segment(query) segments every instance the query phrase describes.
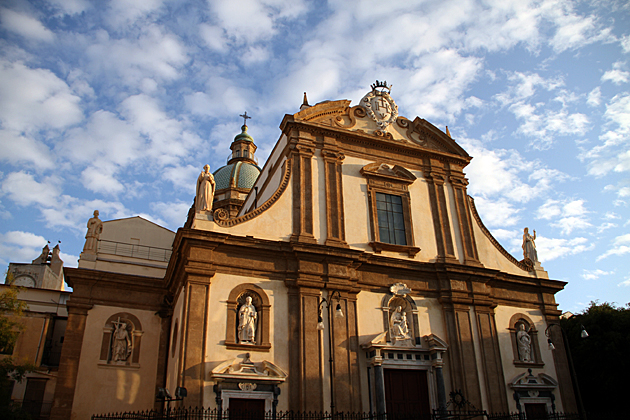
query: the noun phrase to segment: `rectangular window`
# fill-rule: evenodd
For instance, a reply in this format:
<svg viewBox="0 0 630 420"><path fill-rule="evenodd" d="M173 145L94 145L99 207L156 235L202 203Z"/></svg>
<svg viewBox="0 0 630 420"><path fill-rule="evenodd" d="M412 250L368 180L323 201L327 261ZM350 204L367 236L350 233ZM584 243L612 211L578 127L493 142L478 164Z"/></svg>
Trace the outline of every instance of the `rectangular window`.
<svg viewBox="0 0 630 420"><path fill-rule="evenodd" d="M381 242L398 245L407 245L402 198L396 195L387 194L376 192L376 201L378 224L379 234Z"/></svg>

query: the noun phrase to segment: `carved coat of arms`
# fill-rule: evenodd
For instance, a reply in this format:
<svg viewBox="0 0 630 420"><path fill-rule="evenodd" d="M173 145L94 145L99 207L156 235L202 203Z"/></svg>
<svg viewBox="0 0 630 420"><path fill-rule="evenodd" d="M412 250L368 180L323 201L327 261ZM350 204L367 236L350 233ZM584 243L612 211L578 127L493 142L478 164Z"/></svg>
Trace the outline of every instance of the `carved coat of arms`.
<svg viewBox="0 0 630 420"><path fill-rule="evenodd" d="M381 82L377 80L376 83L371 85L372 91L364 96L360 104L365 108L367 113L376 123L380 130L383 130L388 126L394 122L398 116L398 108L394 101L390 96L391 86L387 86L386 81Z"/></svg>

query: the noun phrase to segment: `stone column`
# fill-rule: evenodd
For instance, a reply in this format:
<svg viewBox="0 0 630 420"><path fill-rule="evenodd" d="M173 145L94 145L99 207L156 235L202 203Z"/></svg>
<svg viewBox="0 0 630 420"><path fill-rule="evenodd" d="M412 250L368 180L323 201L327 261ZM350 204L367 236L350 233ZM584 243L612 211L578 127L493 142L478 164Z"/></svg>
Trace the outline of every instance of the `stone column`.
<svg viewBox="0 0 630 420"><path fill-rule="evenodd" d="M88 311L93 305L72 302L72 298L67 302L68 319L64 337L64 343L60 360L57 383L54 396L53 405L50 418L52 420L65 420L71 418L72 408L75 392L82 347Z"/></svg>
<svg viewBox="0 0 630 420"><path fill-rule="evenodd" d="M446 397L445 382L444 384L443 369L441 364L438 366L434 366L435 373L436 377L436 381L438 401L438 406L440 411L446 410L446 406L447 402Z"/></svg>
<svg viewBox="0 0 630 420"><path fill-rule="evenodd" d="M385 394L384 377L382 365L382 356L378 355L380 356L375 357L373 362L374 370L375 395L376 405L376 410L378 415L382 415L385 414L386 408Z"/></svg>

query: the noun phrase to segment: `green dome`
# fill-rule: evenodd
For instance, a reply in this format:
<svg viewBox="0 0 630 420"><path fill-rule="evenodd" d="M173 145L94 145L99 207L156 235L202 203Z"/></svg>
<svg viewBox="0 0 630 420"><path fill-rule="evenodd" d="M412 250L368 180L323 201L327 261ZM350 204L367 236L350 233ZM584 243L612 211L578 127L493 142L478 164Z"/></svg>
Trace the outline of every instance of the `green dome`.
<svg viewBox="0 0 630 420"><path fill-rule="evenodd" d="M247 129L248 129L247 125L243 125L241 128L242 132L236 136L235 135L234 142L241 140L252 142L253 142L253 137L247 133Z"/></svg>
<svg viewBox="0 0 630 420"><path fill-rule="evenodd" d="M230 187L230 181L233 179L236 188L251 189L260 174L261 170L258 166L251 163L239 161L220 168L213 173L216 184L216 190L226 189Z"/></svg>

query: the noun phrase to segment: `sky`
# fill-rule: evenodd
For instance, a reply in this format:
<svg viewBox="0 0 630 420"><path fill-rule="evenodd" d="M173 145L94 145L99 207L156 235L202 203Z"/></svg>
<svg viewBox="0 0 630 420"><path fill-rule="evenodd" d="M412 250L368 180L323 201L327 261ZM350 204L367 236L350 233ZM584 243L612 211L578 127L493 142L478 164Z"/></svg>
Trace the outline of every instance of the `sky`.
<svg viewBox="0 0 630 420"><path fill-rule="evenodd" d="M40 254L43 244L59 242L65 266L75 267L84 242L87 221L98 208L102 221L139 215L175 231L184 223L194 196L196 177L207 162L213 171L226 164L230 144L243 122L239 115L247 110L249 131L254 138L261 167L280 135L279 125L284 115L298 112L305 90L311 104L326 100L349 99L355 106L375 80L386 80L402 116L413 119L418 116L445 130L474 158L465 171L470 182L468 189L487 228L520 261L523 227L536 230L538 255L550 278L569 282L555 297L563 311L580 312L594 299L624 305L630 300L630 4L626 1L507 0L347 1L260 0L171 1L167 0L0 0L0 263L29 262Z"/></svg>

